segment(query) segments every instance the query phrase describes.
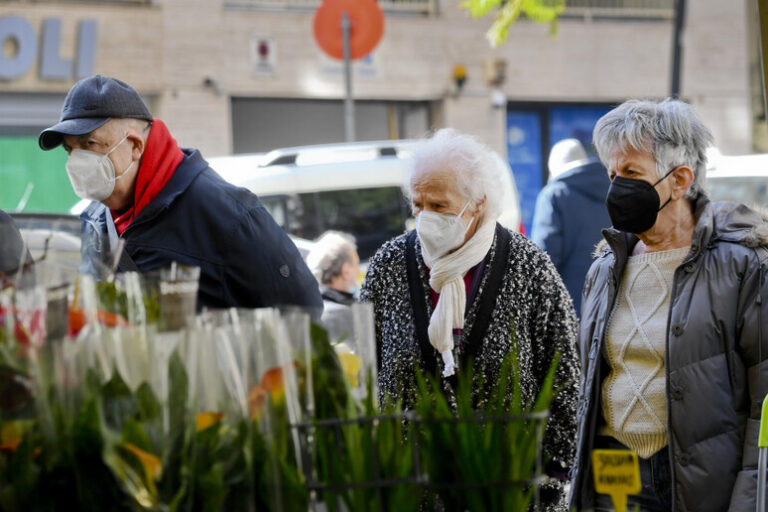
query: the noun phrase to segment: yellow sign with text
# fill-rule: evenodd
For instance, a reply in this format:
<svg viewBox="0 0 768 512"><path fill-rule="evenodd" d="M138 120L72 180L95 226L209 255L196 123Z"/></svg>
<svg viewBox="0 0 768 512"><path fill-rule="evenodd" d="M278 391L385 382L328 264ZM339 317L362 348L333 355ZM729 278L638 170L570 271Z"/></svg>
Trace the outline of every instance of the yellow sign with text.
<svg viewBox="0 0 768 512"><path fill-rule="evenodd" d="M626 450L597 449L592 452L593 471L596 493L611 495L616 512L625 512L627 507L627 496L641 492L641 483L638 457L636 453Z"/></svg>

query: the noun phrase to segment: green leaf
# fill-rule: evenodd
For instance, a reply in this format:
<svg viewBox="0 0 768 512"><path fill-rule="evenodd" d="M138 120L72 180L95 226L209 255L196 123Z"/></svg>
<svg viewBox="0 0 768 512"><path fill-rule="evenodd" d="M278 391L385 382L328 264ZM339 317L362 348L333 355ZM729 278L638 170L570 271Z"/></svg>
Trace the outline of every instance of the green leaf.
<svg viewBox="0 0 768 512"><path fill-rule="evenodd" d="M104 455L104 462L111 470L127 494L141 507L147 509L155 509L157 505L157 499L156 492L153 485L148 481L139 461L133 454L124 450L107 450Z"/></svg>
<svg viewBox="0 0 768 512"><path fill-rule="evenodd" d="M316 417L320 419L345 417L348 410L350 398L348 384L337 356L330 342L327 331L313 322L310 326L310 333L314 355L312 362L313 387L315 395L315 403Z"/></svg>
<svg viewBox="0 0 768 512"><path fill-rule="evenodd" d="M104 417L107 426L114 430L119 432L127 420L137 415L139 411L138 404L136 398L118 372L116 370L112 377L102 388L101 394Z"/></svg>
<svg viewBox="0 0 768 512"><path fill-rule="evenodd" d="M140 422L132 418L126 419L126 421L122 430L122 441L128 442L140 449L151 453L154 451L154 447L144 428Z"/></svg>
<svg viewBox="0 0 768 512"><path fill-rule="evenodd" d="M139 411L142 420L145 421L160 419L162 418L162 407L157 397L149 384L145 382L138 387L136 394L136 398Z"/></svg>
<svg viewBox="0 0 768 512"><path fill-rule="evenodd" d="M178 352L174 351L169 361L169 390L168 394L169 422L171 431L183 431L188 421L188 379L185 367Z"/></svg>
<svg viewBox="0 0 768 512"><path fill-rule="evenodd" d="M470 12L473 18L478 18L488 14L501 5L502 0L465 0L460 3L460 7Z"/></svg>
<svg viewBox="0 0 768 512"><path fill-rule="evenodd" d="M210 511L217 511L222 509L222 505L227 493L227 488L224 482L224 469L222 463L214 463L209 470L202 474L197 481L198 486L196 495L200 500L199 505L201 510Z"/></svg>
<svg viewBox="0 0 768 512"><path fill-rule="evenodd" d="M533 410L538 412L547 410L551 404L554 394L554 380L561 355L558 351L554 357L544 381L542 384L539 394L534 405Z"/></svg>
<svg viewBox="0 0 768 512"><path fill-rule="evenodd" d="M81 411L77 417L72 430L72 437L74 452L83 452L87 454L100 453L103 442L103 438L101 430L101 420L98 405L95 398L90 398L84 405Z"/></svg>
<svg viewBox="0 0 768 512"><path fill-rule="evenodd" d="M14 356L10 349L0 340L0 371L4 374L18 374L27 377L28 373L24 370L20 364L19 358Z"/></svg>
<svg viewBox="0 0 768 512"><path fill-rule="evenodd" d="M34 460L34 447L30 442L25 439L18 447L15 453L10 454L10 460L9 471L12 476L12 492L16 503L23 506L20 510L28 510L34 507L34 503L37 501L36 492L40 485L39 478L41 474L41 469Z"/></svg>

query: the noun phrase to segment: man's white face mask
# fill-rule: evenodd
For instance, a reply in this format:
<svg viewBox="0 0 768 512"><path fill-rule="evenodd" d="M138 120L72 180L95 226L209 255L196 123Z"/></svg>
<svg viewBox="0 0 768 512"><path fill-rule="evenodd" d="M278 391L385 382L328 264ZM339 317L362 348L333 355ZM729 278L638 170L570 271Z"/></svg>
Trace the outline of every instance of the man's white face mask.
<svg viewBox="0 0 768 512"><path fill-rule="evenodd" d="M457 215L447 214L423 210L419 213L416 219L416 230L422 246L426 251L430 258L434 260L441 257L461 245L474 219L474 216L466 226L461 217L470 203L469 200Z"/></svg>
<svg viewBox="0 0 768 512"><path fill-rule="evenodd" d="M83 149L72 149L66 164L66 169L75 193L80 198L96 201L102 201L108 198L114 190L116 181L123 177L128 172L135 162L133 160L118 178L113 163L108 156L128 138L127 134L105 154Z"/></svg>

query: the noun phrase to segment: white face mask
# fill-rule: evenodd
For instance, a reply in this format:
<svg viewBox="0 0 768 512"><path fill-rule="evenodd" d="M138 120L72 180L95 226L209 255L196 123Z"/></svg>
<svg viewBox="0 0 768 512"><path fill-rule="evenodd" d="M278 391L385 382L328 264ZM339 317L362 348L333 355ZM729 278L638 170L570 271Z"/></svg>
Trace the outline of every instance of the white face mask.
<svg viewBox="0 0 768 512"><path fill-rule="evenodd" d="M416 230L422 246L433 260L441 257L462 244L465 236L474 219L470 220L469 224L465 225L461 217L470 203L469 200L459 214L453 215L423 210L416 218Z"/></svg>
<svg viewBox="0 0 768 512"><path fill-rule="evenodd" d="M83 149L72 149L66 164L66 169L76 195L82 198L97 201L103 201L111 195L115 186L115 182L124 176L136 162L132 162L117 178L114 166L109 156L115 149L127 139L127 134L105 154Z"/></svg>

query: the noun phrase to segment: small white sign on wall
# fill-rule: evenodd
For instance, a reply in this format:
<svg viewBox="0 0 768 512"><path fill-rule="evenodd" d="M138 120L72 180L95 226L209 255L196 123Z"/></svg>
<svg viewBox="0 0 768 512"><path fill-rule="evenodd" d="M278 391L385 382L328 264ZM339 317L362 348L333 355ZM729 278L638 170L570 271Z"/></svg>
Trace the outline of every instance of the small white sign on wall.
<svg viewBox="0 0 768 512"><path fill-rule="evenodd" d="M250 41L250 54L253 73L257 75L274 75L277 63L277 45L273 37L265 36L253 36Z"/></svg>
<svg viewBox="0 0 768 512"><path fill-rule="evenodd" d="M375 54L373 52L363 58L359 59L353 61L353 72L356 77L375 78L382 78L381 74ZM343 61L329 57L322 52L318 52L320 61L320 69L323 74L330 75L342 75L344 72L344 65Z"/></svg>

